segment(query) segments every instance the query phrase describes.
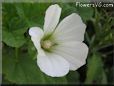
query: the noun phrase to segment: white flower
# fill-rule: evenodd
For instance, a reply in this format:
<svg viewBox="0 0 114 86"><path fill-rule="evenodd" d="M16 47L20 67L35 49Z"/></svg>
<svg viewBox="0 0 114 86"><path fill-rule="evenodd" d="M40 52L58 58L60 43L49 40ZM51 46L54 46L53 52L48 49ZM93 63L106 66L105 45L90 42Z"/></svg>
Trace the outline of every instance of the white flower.
<svg viewBox="0 0 114 86"><path fill-rule="evenodd" d="M78 14L74 13L73 13L61 21L59 25L58 24L61 13L61 8L56 4L54 5L52 5L47 9L45 17L44 28L44 32L41 28L37 27L31 27L29 31L30 37L31 35L31 40L32 40L38 52L37 59L37 63L41 71L42 71L46 74L53 77L60 77L66 75L69 71L70 70L75 70L77 69L86 63L86 60L88 52L88 47L83 43L85 30L86 29L86 25L83 23L81 18Z"/></svg>

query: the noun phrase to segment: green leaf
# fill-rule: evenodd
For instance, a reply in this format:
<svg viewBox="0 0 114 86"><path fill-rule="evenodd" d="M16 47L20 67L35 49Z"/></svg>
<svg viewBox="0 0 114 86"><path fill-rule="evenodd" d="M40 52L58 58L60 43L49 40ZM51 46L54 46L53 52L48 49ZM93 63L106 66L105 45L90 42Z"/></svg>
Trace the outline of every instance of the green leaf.
<svg viewBox="0 0 114 86"><path fill-rule="evenodd" d="M46 9L47 9L50 4L51 3L23 3L19 4L20 3L16 4L15 5L17 12L17 13L20 17L20 18L24 19L29 26L29 27L32 26L30 27L34 26L37 26L42 27L44 22L45 14Z"/></svg>
<svg viewBox="0 0 114 86"><path fill-rule="evenodd" d="M3 42L4 42L8 45L12 47L19 47L23 45L26 41L23 35L18 34L20 33L16 34L13 32L9 32L5 30L3 30Z"/></svg>
<svg viewBox="0 0 114 86"><path fill-rule="evenodd" d="M14 52L15 54L14 49L13 51L10 47L9 50L10 48L10 53L8 49L3 51L3 74L4 74L6 79L11 82L13 83L20 84L65 84L67 82L65 77L57 78L53 78L46 75L41 72L37 65L36 60L32 60L29 56L28 54L21 52L18 53L18 58L16 58Z"/></svg>
<svg viewBox="0 0 114 86"><path fill-rule="evenodd" d="M87 68L88 66L87 72L86 79L85 83L90 83L88 84L93 83L101 83L102 75L103 69L103 65L100 55L96 54L95 53L92 57L92 59L91 57L88 61L88 65Z"/></svg>
<svg viewBox="0 0 114 86"><path fill-rule="evenodd" d="M108 83L113 84L114 84L114 75L113 77L114 71L114 64L111 68L107 68L107 74L106 72Z"/></svg>
<svg viewBox="0 0 114 86"><path fill-rule="evenodd" d="M76 8L79 14L82 18L84 21L91 20L93 16L94 11L92 7L78 7Z"/></svg>
<svg viewBox="0 0 114 86"><path fill-rule="evenodd" d="M14 84L5 79L4 74L2 77L2 85L9 85Z"/></svg>
<svg viewBox="0 0 114 86"><path fill-rule="evenodd" d="M80 80L79 82L79 75L77 71L70 71L66 77L67 77L68 84L79 84Z"/></svg>
<svg viewBox="0 0 114 86"><path fill-rule="evenodd" d="M72 3L64 3L66 4L63 3L59 5L63 8L62 13L62 17L65 17L73 13L75 13L79 14L84 21L91 20L93 16L94 11L92 7L84 7L76 6L76 4Z"/></svg>
<svg viewBox="0 0 114 86"><path fill-rule="evenodd" d="M37 57L36 52L37 54L37 51L32 41L29 41L28 44L28 48L27 46L28 50L28 53L32 59L36 59Z"/></svg>
<svg viewBox="0 0 114 86"><path fill-rule="evenodd" d="M3 33L3 42L9 46L14 47L21 47L26 41L25 36L24 38L24 33L27 31L28 27L23 19L21 19L17 16L15 8L13 4L3 4L3 21L2 19L3 23L3 26L2 24L3 30L2 29ZM11 10L8 10L9 9Z"/></svg>
<svg viewBox="0 0 114 86"><path fill-rule="evenodd" d="M61 18L61 20L73 13L77 13L77 11L76 7L73 6L76 6L72 3L68 4L70 3L59 3L59 4L62 9Z"/></svg>
<svg viewBox="0 0 114 86"><path fill-rule="evenodd" d="M34 62L30 59L29 58L29 57L23 54L20 54L17 60L14 53L16 53L12 51L12 52L10 51L7 55L3 54L3 73L5 74L5 78L14 83L21 84L30 84L40 82L38 83L42 82L41 83L43 82L42 77L40 74L41 74L36 65L35 62Z"/></svg>
<svg viewBox="0 0 114 86"><path fill-rule="evenodd" d="M45 81L46 79L47 84L67 84L67 81L65 76L63 77L53 77L45 76Z"/></svg>
<svg viewBox="0 0 114 86"><path fill-rule="evenodd" d="M101 83L103 84L107 84L108 83L106 74L103 70L102 77Z"/></svg>

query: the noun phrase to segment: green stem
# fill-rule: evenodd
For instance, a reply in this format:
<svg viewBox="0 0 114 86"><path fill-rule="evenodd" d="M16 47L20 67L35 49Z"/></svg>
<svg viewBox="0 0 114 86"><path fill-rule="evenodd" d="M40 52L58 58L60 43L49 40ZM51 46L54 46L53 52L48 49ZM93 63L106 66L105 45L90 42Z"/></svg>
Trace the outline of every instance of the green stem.
<svg viewBox="0 0 114 86"><path fill-rule="evenodd" d="M87 32L85 34L88 44L90 45L90 38Z"/></svg>
<svg viewBox="0 0 114 86"><path fill-rule="evenodd" d="M18 61L18 48L15 48L15 53L16 61Z"/></svg>

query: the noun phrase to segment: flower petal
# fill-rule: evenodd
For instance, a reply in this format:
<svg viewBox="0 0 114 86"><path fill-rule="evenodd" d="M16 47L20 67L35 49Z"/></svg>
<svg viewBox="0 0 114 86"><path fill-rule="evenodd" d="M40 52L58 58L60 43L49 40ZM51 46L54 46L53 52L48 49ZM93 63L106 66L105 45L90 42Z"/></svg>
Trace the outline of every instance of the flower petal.
<svg viewBox="0 0 114 86"><path fill-rule="evenodd" d="M45 33L50 32L52 32L55 28L57 25L58 24L61 13L61 7L60 9L59 5L55 4L56 5L52 5L47 9L45 17L44 30Z"/></svg>
<svg viewBox="0 0 114 86"><path fill-rule="evenodd" d="M58 29L56 29L54 34L57 40L62 42L71 41L75 41L73 40L78 41L83 41L84 39L84 35L86 27L87 26L83 23L81 18L78 14L74 13L70 15L64 19L62 20L64 21L61 21L57 28Z"/></svg>
<svg viewBox="0 0 114 86"><path fill-rule="evenodd" d="M38 56L37 59L37 63L41 70L42 71L46 74L53 77L60 77L66 75L69 71L69 63L62 57L58 55L54 54L49 54L46 56Z"/></svg>
<svg viewBox="0 0 114 86"><path fill-rule="evenodd" d="M42 29L38 27L31 27L29 30L29 35L32 37L37 38L37 40L40 40L43 36L44 34Z"/></svg>
<svg viewBox="0 0 114 86"><path fill-rule="evenodd" d="M85 64L88 52L88 48L87 45L83 44L85 43L77 42L66 42L68 43L64 43L60 45L56 48L57 49L53 51L54 53L60 55L66 59L70 64L70 70L75 70L79 68L80 67Z"/></svg>
<svg viewBox="0 0 114 86"><path fill-rule="evenodd" d="M43 30L42 30L38 27L31 27L29 30L29 34L31 37L32 42L33 40L34 45L36 48L40 56L45 56L45 54L43 50L41 48L40 41L43 36L44 35Z"/></svg>

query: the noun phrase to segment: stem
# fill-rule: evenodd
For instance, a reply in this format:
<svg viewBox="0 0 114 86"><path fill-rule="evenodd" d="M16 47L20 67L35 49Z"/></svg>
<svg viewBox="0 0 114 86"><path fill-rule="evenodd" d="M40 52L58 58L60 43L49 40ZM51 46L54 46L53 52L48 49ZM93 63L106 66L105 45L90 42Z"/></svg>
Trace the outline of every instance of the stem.
<svg viewBox="0 0 114 86"><path fill-rule="evenodd" d="M106 45L100 46L97 47L99 48L95 49L98 51L102 49L107 48L109 46L113 46L113 43L111 43Z"/></svg>
<svg viewBox="0 0 114 86"><path fill-rule="evenodd" d="M88 44L90 45L90 41L91 43L90 38L87 32L85 34Z"/></svg>
<svg viewBox="0 0 114 86"><path fill-rule="evenodd" d="M16 62L18 62L18 48L15 48L15 52Z"/></svg>

